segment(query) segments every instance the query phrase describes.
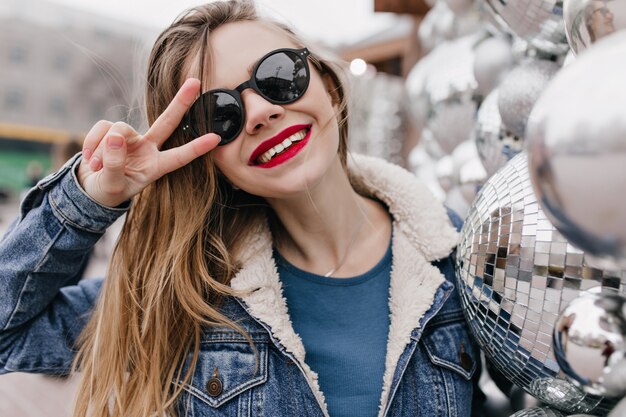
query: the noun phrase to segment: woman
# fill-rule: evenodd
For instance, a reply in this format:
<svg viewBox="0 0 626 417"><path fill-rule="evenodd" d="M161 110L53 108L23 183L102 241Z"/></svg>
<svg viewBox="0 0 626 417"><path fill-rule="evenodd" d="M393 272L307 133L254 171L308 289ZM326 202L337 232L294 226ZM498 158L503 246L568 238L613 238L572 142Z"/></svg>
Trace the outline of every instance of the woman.
<svg viewBox="0 0 626 417"><path fill-rule="evenodd" d="M235 1L202 5L183 15L157 39L149 60L146 107L151 128L142 136L125 123L98 122L86 136L82 152L57 173L41 181L24 200L20 217L1 242L0 364L3 371L68 373L72 363L83 374L75 415L118 416L188 415L193 416L349 416L469 415L475 405L478 352L467 333L453 280L453 264L449 257L458 236L443 207L408 172L374 158L348 158L346 97L335 65L306 47L288 28L258 17L251 3ZM86 254L109 224L125 211L129 212L105 280L86 280L75 286L62 286L77 273Z"/></svg>

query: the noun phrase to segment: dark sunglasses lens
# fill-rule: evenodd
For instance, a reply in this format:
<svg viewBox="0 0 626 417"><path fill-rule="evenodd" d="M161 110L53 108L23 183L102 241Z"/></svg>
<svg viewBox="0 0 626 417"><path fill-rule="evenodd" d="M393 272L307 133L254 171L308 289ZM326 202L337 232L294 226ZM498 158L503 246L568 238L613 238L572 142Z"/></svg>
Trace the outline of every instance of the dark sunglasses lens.
<svg viewBox="0 0 626 417"><path fill-rule="evenodd" d="M308 86L309 78L305 60L296 53L288 51L283 51L274 54L264 59L257 68L255 81L259 89L266 97L275 102L280 103L288 103L297 100L305 91Z"/></svg>
<svg viewBox="0 0 626 417"><path fill-rule="evenodd" d="M221 144L227 143L235 139L241 130L243 119L242 110L235 98L231 95L225 92L205 93L195 102L190 111L190 122L195 128L200 136L210 132L218 134L222 139Z"/></svg>

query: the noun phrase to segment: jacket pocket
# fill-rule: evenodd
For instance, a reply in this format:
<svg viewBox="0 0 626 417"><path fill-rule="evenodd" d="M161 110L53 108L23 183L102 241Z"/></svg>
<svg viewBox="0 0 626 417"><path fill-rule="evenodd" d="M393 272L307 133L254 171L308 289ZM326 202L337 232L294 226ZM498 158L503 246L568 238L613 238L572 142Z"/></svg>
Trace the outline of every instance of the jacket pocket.
<svg viewBox="0 0 626 417"><path fill-rule="evenodd" d="M184 384L183 389L203 403L213 408L218 408L250 389L266 382L268 377L268 345L267 340L257 339L251 335L254 342L254 349L240 334L232 337L227 336L204 342L201 345L198 359L192 379L189 384ZM185 372L191 361L190 357L185 364Z"/></svg>
<svg viewBox="0 0 626 417"><path fill-rule="evenodd" d="M431 327L427 330L422 338L423 345L429 358L432 363L455 372L467 380L470 380L476 371L480 359L478 350L471 338L466 324L461 314L460 319L450 321Z"/></svg>

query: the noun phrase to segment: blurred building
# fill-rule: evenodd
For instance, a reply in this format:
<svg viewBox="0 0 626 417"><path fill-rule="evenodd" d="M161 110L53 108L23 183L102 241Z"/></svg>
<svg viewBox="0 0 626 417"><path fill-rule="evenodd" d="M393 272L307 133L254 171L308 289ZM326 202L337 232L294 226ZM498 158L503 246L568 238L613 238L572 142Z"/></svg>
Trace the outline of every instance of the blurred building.
<svg viewBox="0 0 626 417"><path fill-rule="evenodd" d="M148 48L157 34L158 30L104 17L42 0L1 0L0 5L0 127L0 187L8 185L17 188L23 185L16 174L30 155L43 165L44 171L52 165L52 149L74 140L80 140L93 124L101 119L125 121L139 129L144 125L140 108ZM6 170L13 174L8 179Z"/></svg>
<svg viewBox="0 0 626 417"><path fill-rule="evenodd" d="M376 12L394 13L395 17L394 24L376 33L372 33L365 37L348 45L344 45L339 48L338 52L342 58L348 61L358 58L362 59L375 67L377 71L405 78L410 70L423 54L418 39L417 33L421 20L430 8L424 0L374 0L374 8Z"/></svg>

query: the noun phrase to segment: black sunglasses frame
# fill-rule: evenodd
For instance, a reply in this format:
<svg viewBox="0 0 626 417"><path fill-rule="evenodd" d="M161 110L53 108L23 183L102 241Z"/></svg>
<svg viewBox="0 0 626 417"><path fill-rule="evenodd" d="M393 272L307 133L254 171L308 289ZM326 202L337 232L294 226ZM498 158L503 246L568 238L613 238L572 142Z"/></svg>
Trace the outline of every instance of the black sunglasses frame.
<svg viewBox="0 0 626 417"><path fill-rule="evenodd" d="M246 89L251 88L263 98L273 104L289 104L298 100L304 95L308 88L310 81L310 70L307 57L311 55L307 48L296 49L290 48L282 48L271 51L258 60L253 69L250 79L242 83L233 90L227 89L214 89L203 93L195 100L190 109L185 115L182 128L183 131L190 131L195 138L203 135L196 130L192 119L193 109L195 105L206 97L216 93L224 93L232 96L241 110L241 122L237 132L230 137L224 138L223 136L218 146L222 146L231 142L237 138L243 129L246 117L245 108L241 99L241 93ZM266 59L276 54L284 52L294 53L302 60L306 74L306 83L297 97L285 101L275 100L263 93L257 84L256 78L258 69Z"/></svg>

